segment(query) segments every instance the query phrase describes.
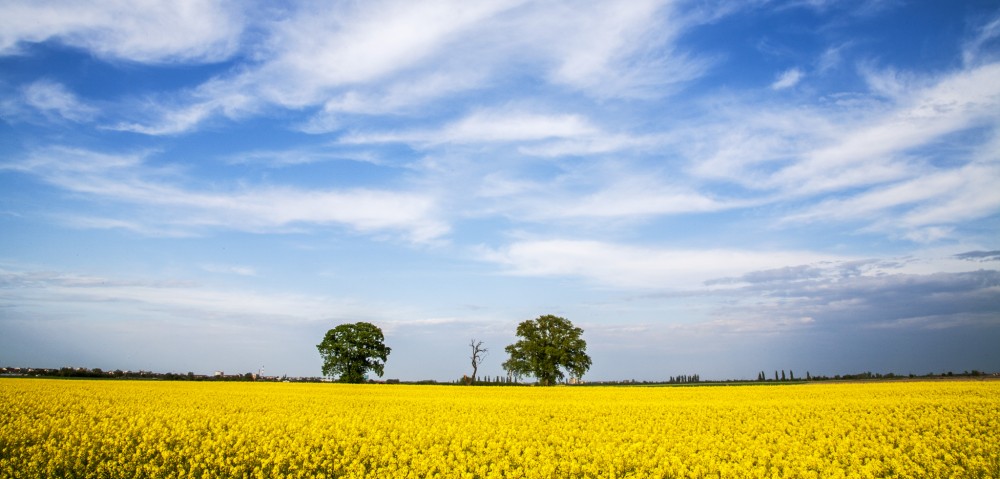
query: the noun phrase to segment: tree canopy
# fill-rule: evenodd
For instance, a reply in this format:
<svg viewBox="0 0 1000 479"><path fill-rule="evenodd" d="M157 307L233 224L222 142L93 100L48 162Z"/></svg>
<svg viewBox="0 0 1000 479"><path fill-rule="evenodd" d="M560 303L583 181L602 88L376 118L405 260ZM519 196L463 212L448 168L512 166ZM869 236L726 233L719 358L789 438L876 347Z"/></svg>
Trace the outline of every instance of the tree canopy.
<svg viewBox="0 0 1000 479"><path fill-rule="evenodd" d="M583 331L564 318L551 315L545 315L533 320L522 321L518 326L516 334L520 339L515 343L506 347L505 351L509 354L509 359L503 363L503 368L515 376L534 376L542 385L552 385L565 377L564 370L571 377L580 378L591 367L591 359L586 353L586 342L581 338Z"/></svg>
<svg viewBox="0 0 1000 479"><path fill-rule="evenodd" d="M381 329L371 323L363 322L358 322L351 324L342 324L328 331L323 340L317 347L323 359L322 373L326 376L338 376L340 382L359 383L364 381L367 372L374 371L380 378L384 372L384 365L392 349L384 345L384 337Z"/></svg>

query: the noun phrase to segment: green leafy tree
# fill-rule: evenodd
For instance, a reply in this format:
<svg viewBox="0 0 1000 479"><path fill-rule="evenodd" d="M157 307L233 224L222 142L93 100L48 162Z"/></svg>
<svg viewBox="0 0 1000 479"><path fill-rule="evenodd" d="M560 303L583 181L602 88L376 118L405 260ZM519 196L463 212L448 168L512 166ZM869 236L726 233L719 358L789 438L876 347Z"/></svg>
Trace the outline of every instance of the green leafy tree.
<svg viewBox="0 0 1000 479"><path fill-rule="evenodd" d="M384 337L381 329L371 323L361 322L352 324L342 324L328 331L323 340L317 347L323 359L322 373L326 376L337 376L340 382L353 383L359 383L363 382L368 371L374 371L380 378L384 372L384 365L392 349L384 345Z"/></svg>
<svg viewBox="0 0 1000 479"><path fill-rule="evenodd" d="M534 376L543 385L552 385L565 377L564 370L572 377L580 378L591 367L591 359L586 353L586 343L581 337L583 330L575 326L569 321L563 318L551 315L545 315L533 320L529 320L519 323L516 334L520 339L515 343L506 347L509 358L502 366L511 376Z"/></svg>

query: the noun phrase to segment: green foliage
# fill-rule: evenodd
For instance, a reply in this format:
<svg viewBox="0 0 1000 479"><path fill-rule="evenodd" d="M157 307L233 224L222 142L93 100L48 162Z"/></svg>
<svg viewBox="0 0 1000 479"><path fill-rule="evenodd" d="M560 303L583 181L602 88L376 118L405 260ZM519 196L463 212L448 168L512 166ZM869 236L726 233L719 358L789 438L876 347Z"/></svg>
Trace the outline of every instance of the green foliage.
<svg viewBox="0 0 1000 479"><path fill-rule="evenodd" d="M322 373L326 376L338 376L340 382L355 383L364 382L367 371L374 371L380 378L384 372L384 364L392 348L384 346L384 337L381 329L370 323L362 322L351 324L343 324L329 330L321 343L317 347L323 359Z"/></svg>
<svg viewBox="0 0 1000 479"><path fill-rule="evenodd" d="M566 319L551 315L545 315L533 320L524 321L518 325L516 333L520 339L515 343L506 347L509 359L503 363L503 368L515 376L534 376L542 385L552 385L565 377L563 369L572 377L580 378L591 367L591 359L586 353L586 343L581 337L583 330L574 326Z"/></svg>

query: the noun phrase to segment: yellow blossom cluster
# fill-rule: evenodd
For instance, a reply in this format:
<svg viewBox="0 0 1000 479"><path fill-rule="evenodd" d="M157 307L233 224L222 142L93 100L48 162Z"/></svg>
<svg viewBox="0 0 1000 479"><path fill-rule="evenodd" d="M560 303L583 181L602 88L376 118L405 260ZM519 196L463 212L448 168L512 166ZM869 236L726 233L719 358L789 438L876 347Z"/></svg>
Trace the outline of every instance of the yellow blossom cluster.
<svg viewBox="0 0 1000 479"><path fill-rule="evenodd" d="M0 478L76 477L83 478L337 478L519 478L630 477L685 478L772 477L809 478L957 477L1000 478L1000 381L907 382L721 387L481 387L437 386L0 379Z"/></svg>

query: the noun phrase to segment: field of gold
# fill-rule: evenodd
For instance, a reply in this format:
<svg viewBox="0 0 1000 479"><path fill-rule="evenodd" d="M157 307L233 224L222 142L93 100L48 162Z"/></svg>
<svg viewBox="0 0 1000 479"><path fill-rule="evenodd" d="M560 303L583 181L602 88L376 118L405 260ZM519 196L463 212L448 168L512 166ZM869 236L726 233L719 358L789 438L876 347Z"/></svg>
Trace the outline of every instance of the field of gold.
<svg viewBox="0 0 1000 479"><path fill-rule="evenodd" d="M1000 478L1000 381L913 382L723 387L489 387L187 382L95 381L0 379L0 478L77 477L110 478L223 477L511 477L979 477Z"/></svg>

